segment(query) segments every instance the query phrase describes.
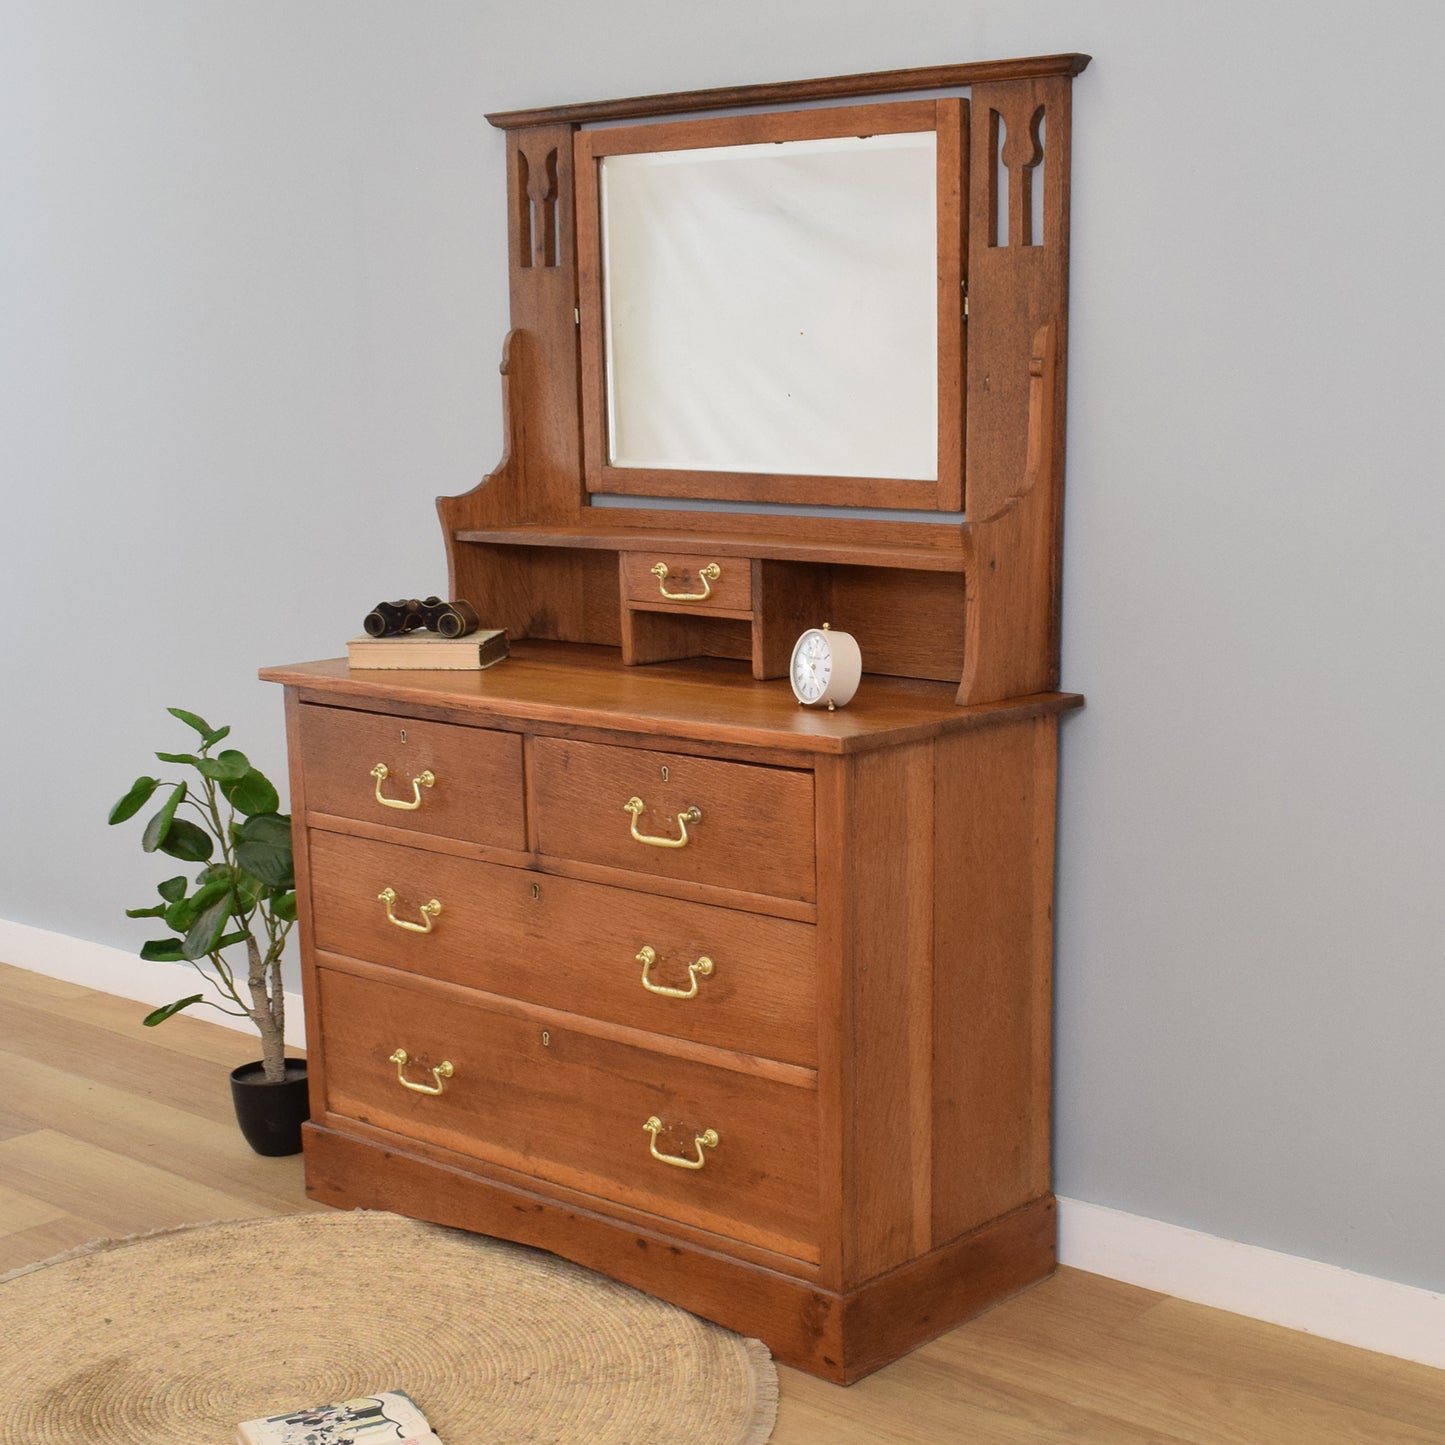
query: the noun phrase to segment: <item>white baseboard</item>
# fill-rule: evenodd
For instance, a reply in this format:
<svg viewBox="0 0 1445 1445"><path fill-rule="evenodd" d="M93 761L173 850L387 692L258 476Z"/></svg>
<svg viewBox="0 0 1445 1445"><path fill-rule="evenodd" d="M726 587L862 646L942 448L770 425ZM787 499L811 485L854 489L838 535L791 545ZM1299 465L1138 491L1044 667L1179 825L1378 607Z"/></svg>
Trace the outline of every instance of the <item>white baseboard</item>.
<svg viewBox="0 0 1445 1445"><path fill-rule="evenodd" d="M1253 1246L1082 1201L1059 1198L1059 1262L1179 1298L1435 1367L1445 1367L1445 1294L1361 1274L1329 1264Z"/></svg>
<svg viewBox="0 0 1445 1445"><path fill-rule="evenodd" d="M121 949L0 918L0 961L23 969L144 1003L156 1007L205 989L194 970L187 964L148 961ZM300 1050L305 1048L304 1006L302 995L286 991L286 1043ZM196 1005L189 1011L196 1017L255 1035L252 1021Z"/></svg>

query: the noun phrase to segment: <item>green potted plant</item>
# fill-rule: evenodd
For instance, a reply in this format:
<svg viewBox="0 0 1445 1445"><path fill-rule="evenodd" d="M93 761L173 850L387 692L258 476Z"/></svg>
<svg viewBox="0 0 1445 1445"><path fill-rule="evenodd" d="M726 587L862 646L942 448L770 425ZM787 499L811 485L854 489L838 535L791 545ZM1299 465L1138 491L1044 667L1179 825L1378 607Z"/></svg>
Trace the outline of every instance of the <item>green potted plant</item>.
<svg viewBox="0 0 1445 1445"><path fill-rule="evenodd" d="M231 732L229 727L214 728L194 713L171 707L167 711L199 735L194 753L156 752L157 760L189 771L177 781L141 775L108 814L111 825L134 817L160 791L165 800L144 826L142 849L201 867L192 877L182 872L158 883L159 903L126 910L127 917L162 919L171 936L148 940L139 951L144 960L190 962L215 996L197 992L152 1011L143 1023L155 1026L194 1004L204 1004L232 1016L249 1018L261 1036L262 1060L237 1067L230 1079L242 1132L258 1154L281 1155L300 1151L300 1126L307 1116L305 1061L285 1059L282 954L296 914L290 817L280 813L277 789L236 749L213 750ZM231 962L231 950L244 950L244 965Z"/></svg>

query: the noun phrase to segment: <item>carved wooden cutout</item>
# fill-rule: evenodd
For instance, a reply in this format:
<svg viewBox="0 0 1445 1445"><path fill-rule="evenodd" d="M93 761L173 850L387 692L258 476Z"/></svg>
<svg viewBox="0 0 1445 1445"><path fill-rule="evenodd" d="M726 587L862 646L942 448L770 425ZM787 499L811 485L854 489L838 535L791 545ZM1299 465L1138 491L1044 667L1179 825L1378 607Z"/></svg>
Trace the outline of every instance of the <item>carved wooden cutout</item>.
<svg viewBox="0 0 1445 1445"><path fill-rule="evenodd" d="M1039 246L1043 239L1042 217L1034 190L1042 191L1045 107L1037 105L1024 126L1015 115L1013 126L998 110L989 108L988 152L994 163L987 173L988 243L991 247Z"/></svg>
<svg viewBox="0 0 1445 1445"><path fill-rule="evenodd" d="M529 178L530 167L525 150L519 146L516 151L517 201L513 208L514 219L518 229L516 253L518 266L525 268L530 267L532 262L532 240L533 228L532 205L530 197Z"/></svg>
<svg viewBox="0 0 1445 1445"><path fill-rule="evenodd" d="M1002 155L1007 133L1007 124L997 109L990 108L988 112L987 151L990 161L986 171L986 207L988 243L989 247L1008 246L1008 205L1010 179ZM1004 230L1000 234L1000 220Z"/></svg>
<svg viewBox="0 0 1445 1445"><path fill-rule="evenodd" d="M559 266L561 253L560 235L558 153L555 146L547 151L540 167L534 167L525 150L519 145L517 152L517 177L518 199L515 212L518 229L518 263L523 269L538 266L549 268Z"/></svg>
<svg viewBox="0 0 1445 1445"><path fill-rule="evenodd" d="M1001 158L1008 171L1008 244L1026 246L1034 245L1033 187L1033 170L1043 161L1043 149L1040 129L1046 109L1040 104L1034 110L1026 126L1016 126L1009 131L1001 152Z"/></svg>

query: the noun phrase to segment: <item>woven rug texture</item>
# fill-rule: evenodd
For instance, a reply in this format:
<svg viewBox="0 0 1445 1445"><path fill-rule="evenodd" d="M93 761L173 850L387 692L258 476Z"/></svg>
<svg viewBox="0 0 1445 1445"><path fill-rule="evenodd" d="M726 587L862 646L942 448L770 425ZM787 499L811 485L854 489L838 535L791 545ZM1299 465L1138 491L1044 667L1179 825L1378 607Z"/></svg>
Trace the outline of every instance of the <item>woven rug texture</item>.
<svg viewBox="0 0 1445 1445"><path fill-rule="evenodd" d="M381 1212L356 1211L207 1224L95 1244L0 1279L0 1329L7 1381L0 1403L0 1440L7 1445L229 1445L239 1421L395 1388L413 1396L445 1445L760 1445L772 1436L778 1380L767 1348L550 1254Z"/></svg>

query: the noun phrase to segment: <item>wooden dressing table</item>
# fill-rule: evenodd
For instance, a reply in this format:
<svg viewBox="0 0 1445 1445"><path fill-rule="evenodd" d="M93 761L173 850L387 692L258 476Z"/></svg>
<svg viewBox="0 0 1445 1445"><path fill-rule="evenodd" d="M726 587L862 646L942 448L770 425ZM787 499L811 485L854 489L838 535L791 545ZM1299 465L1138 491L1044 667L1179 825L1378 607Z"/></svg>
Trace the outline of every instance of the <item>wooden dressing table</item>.
<svg viewBox="0 0 1445 1445"><path fill-rule="evenodd" d="M285 685L312 1099L306 1142L307 1191L332 1205L385 1208L554 1250L766 1342L781 1361L848 1383L1053 1269L1056 1227L1049 1169L1052 901L1058 716L1082 700L1057 691L1071 81L1088 57L1065 55L494 115L508 147L512 327L503 362L509 448L499 468L471 493L438 501L453 595L511 634L511 659L482 672L353 671L336 660L266 670ZM605 169L615 155L711 160L708 150L773 146L899 135L937 182L927 207L936 300L936 454L888 476L631 461L621 440L638 388L624 375L621 186ZM799 707L786 681L793 640L824 620L858 638L866 673L853 703L833 713ZM830 102L965 87L967 99Z"/></svg>

